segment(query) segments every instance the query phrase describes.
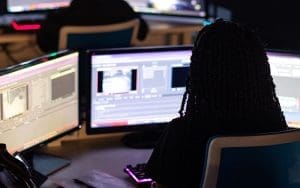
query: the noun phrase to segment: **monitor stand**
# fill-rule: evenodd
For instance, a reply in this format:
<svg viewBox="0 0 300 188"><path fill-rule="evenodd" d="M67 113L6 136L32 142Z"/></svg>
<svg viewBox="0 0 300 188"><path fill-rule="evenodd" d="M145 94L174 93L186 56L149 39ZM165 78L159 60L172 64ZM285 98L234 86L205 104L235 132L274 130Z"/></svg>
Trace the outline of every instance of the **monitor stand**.
<svg viewBox="0 0 300 188"><path fill-rule="evenodd" d="M154 148L155 145L159 138L162 133L162 129L159 129L155 130L149 130L134 132L127 134L121 139L121 141L125 146L133 148L138 148L142 149L149 148Z"/></svg>
<svg viewBox="0 0 300 188"><path fill-rule="evenodd" d="M39 186L46 181L48 175L50 175L67 166L70 164L70 161L57 156L37 152L29 151L31 152L22 153L18 153L15 157L22 161L32 173L33 175L33 181Z"/></svg>

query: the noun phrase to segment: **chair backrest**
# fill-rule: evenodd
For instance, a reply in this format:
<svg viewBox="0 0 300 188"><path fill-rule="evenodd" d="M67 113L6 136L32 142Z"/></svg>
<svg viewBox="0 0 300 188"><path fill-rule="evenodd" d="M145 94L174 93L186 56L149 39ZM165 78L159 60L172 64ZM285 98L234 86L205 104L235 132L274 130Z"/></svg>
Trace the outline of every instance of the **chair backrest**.
<svg viewBox="0 0 300 188"><path fill-rule="evenodd" d="M64 26L60 29L59 42L59 48L60 50L68 48L69 49L77 49L82 50L91 48L95 49L102 48L127 47L132 46L137 39L137 35L139 26L139 19L134 19L125 22L106 25L81 26Z"/></svg>
<svg viewBox="0 0 300 188"><path fill-rule="evenodd" d="M300 187L300 131L298 130L283 131L284 132L252 136L225 136L213 138L209 141L201 187L206 188L257 188L264 187L281 188Z"/></svg>

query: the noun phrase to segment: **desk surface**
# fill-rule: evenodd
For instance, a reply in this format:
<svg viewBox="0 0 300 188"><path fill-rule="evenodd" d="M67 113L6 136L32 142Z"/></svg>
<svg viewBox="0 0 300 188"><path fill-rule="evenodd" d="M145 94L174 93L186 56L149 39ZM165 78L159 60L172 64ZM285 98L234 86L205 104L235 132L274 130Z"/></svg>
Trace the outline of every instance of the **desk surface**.
<svg viewBox="0 0 300 188"><path fill-rule="evenodd" d="M76 140L63 142L61 146L54 146L45 148L43 152L63 157L71 160L71 165L68 166L49 176L47 181L41 187L53 187L59 185L65 187L80 187L72 182L72 179L80 177L92 172L92 170L98 170L118 178L124 182L124 184L130 187L134 187L136 184L130 180L129 176L123 172L124 167L129 164L134 165L138 163L146 163L152 151L151 149L135 149L126 147L122 145L120 141L121 137L120 135L114 135L110 136L106 136L101 138L94 138L83 140Z"/></svg>
<svg viewBox="0 0 300 188"><path fill-rule="evenodd" d="M198 32L203 26L200 24L193 24L173 23L175 22L170 23L161 21L148 21L149 29L149 33L150 39L148 40L152 40L151 35L159 35L174 34L178 35L179 34L188 35L185 37L191 37L190 35L195 32ZM23 32L9 33L4 33L0 29L0 44L14 43L27 42L35 42L36 38L35 37L35 33L30 33L26 32L22 33ZM186 42L192 42L190 41L183 41ZM143 44L143 41L140 43Z"/></svg>
<svg viewBox="0 0 300 188"><path fill-rule="evenodd" d="M141 41L136 41L134 46L150 46L173 45L189 45L193 43L194 37L197 32L203 27L201 24L193 24L173 23L175 22L169 23L161 21L149 21L149 32L145 40ZM2 48L2 50L0 48L0 68L2 68L37 57L41 56L43 53L38 47L36 43L36 37L34 33L2 33L0 29L0 45ZM3 50L4 46L6 50Z"/></svg>

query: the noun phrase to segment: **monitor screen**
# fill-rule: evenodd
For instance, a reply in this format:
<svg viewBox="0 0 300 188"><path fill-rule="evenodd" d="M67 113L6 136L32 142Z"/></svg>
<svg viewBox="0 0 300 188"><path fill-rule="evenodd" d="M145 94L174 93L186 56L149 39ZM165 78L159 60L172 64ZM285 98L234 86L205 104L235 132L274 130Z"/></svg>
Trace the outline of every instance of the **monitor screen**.
<svg viewBox="0 0 300 188"><path fill-rule="evenodd" d="M167 47L145 48L138 48L111 50L89 50L90 69L90 91L88 103L89 112L87 118L87 132L91 134L95 133L104 132L119 131L150 127L157 125L164 125L173 118L177 116L180 105L185 88L185 82L189 67L191 52L191 46L184 46L180 47ZM291 52L268 50L267 54L269 59L272 77L276 86L276 92L289 127L300 127L300 90L297 89L300 82L300 54Z"/></svg>
<svg viewBox="0 0 300 188"><path fill-rule="evenodd" d="M188 74L191 52L191 46L184 46L180 47L132 48L113 50L92 50L88 52L90 69L90 93L88 103L90 111L87 117L87 133L90 134L102 132L122 131L155 127L165 124L175 117L179 116L178 112L181 104L182 96L185 90L185 82Z"/></svg>
<svg viewBox="0 0 300 188"><path fill-rule="evenodd" d="M204 18L206 15L205 0L126 0L134 9L136 11L142 13L155 14L168 15L187 16L200 17Z"/></svg>
<svg viewBox="0 0 300 188"><path fill-rule="evenodd" d="M40 11L57 9L61 8L65 8L69 6L71 2L71 0L7 0L7 11L10 13L28 12L35 11Z"/></svg>
<svg viewBox="0 0 300 188"><path fill-rule="evenodd" d="M63 51L48 55L26 62L14 66L0 71L0 143L5 143L8 150L11 154L24 151L35 146L39 146L51 140L78 128L79 127L78 108L78 52Z"/></svg>
<svg viewBox="0 0 300 188"><path fill-rule="evenodd" d="M300 87L299 89L300 81L300 53L296 53L285 51L278 51L270 50L267 52L271 69L271 73L273 77L274 82L276 86L276 92L278 97L287 122L290 127L295 127L300 128Z"/></svg>

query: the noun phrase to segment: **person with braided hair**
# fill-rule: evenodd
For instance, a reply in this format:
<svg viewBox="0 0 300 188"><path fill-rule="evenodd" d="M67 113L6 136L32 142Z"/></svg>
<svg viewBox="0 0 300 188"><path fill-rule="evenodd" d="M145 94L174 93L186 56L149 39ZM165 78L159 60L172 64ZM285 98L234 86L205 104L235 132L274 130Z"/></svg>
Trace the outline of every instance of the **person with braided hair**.
<svg viewBox="0 0 300 188"><path fill-rule="evenodd" d="M146 167L146 173L160 184L172 188L199 187L201 179L207 141L210 137L218 135L249 134L273 132L285 130L288 128L278 99L275 92L275 86L271 75L267 56L263 45L257 34L246 27L232 22L222 20L218 20L210 25L206 26L199 32L194 44L191 59L190 70L186 85L186 90L179 113L180 117L173 119L166 128L155 147Z"/></svg>

